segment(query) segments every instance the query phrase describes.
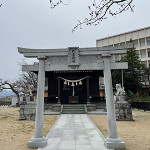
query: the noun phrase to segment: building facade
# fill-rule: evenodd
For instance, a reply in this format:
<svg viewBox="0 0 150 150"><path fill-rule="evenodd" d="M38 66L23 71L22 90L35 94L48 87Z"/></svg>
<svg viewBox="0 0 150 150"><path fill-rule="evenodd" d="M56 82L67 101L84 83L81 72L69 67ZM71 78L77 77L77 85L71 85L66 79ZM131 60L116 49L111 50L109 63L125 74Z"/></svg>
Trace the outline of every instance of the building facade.
<svg viewBox="0 0 150 150"><path fill-rule="evenodd" d="M130 43L132 41L136 49L142 63L143 64L147 67L149 67L150 65L150 26L148 27L147 27L131 31L119 34L112 36L108 36L110 37L103 38L96 40L96 46L98 47L102 47L119 46L124 45ZM116 61L121 59L121 56L119 55L115 55L114 58Z"/></svg>

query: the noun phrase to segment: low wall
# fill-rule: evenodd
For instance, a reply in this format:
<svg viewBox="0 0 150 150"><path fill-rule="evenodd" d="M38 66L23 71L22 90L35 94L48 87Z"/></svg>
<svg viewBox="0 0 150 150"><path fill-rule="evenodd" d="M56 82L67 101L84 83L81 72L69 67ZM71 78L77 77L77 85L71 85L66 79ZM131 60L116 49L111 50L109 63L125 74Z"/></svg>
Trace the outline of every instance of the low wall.
<svg viewBox="0 0 150 150"><path fill-rule="evenodd" d="M133 120L132 113L131 103L127 102L128 101L121 102L117 101L116 103L115 101L115 108L116 116L116 120ZM35 120L36 112L36 102L26 102L24 101L20 103L20 107L19 118L21 120ZM61 112L61 105L55 104L51 105L53 104L45 104L44 107L45 110L52 110L54 112ZM87 104L86 107L87 107L87 111L93 111L97 109L101 109L104 108L106 109L106 107L104 103L101 107L101 104L97 105L98 104Z"/></svg>
<svg viewBox="0 0 150 150"><path fill-rule="evenodd" d="M24 101L20 103L19 119L20 120L35 120L36 112L36 102L28 102ZM54 112L60 112L61 110L61 105L55 104L51 105L53 104L44 104L44 110L52 110Z"/></svg>

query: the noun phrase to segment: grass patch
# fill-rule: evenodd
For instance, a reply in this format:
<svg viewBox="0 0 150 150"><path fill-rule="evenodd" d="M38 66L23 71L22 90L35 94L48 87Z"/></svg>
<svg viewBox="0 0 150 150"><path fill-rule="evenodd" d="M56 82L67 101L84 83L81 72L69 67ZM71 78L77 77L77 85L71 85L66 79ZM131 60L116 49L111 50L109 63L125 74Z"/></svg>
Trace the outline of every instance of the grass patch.
<svg viewBox="0 0 150 150"><path fill-rule="evenodd" d="M14 115L8 114L4 115L0 115L0 120L6 120L14 117L12 116Z"/></svg>
<svg viewBox="0 0 150 150"><path fill-rule="evenodd" d="M138 99L140 100L138 101L145 101L150 102L150 96L146 96Z"/></svg>
<svg viewBox="0 0 150 150"><path fill-rule="evenodd" d="M0 98L0 101L9 102L11 102L11 99L4 98Z"/></svg>
<svg viewBox="0 0 150 150"><path fill-rule="evenodd" d="M0 119L1 120L5 120L9 118L9 116L2 116Z"/></svg>

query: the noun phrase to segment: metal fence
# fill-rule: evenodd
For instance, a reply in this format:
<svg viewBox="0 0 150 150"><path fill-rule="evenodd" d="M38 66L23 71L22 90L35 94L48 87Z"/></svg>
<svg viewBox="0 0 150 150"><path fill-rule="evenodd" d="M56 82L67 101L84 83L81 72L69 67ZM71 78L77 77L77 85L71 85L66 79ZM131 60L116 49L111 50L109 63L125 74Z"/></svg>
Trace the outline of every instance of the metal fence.
<svg viewBox="0 0 150 150"><path fill-rule="evenodd" d="M133 107L131 108L135 108L139 110L150 111L150 102L144 102L141 101L137 102L132 102L131 106Z"/></svg>

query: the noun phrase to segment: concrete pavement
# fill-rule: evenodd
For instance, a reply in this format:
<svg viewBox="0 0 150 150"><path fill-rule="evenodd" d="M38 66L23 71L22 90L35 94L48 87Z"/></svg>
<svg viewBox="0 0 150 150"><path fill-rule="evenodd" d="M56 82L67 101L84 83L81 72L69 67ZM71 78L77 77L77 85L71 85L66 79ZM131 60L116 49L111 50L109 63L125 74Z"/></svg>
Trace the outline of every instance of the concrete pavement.
<svg viewBox="0 0 150 150"><path fill-rule="evenodd" d="M87 114L62 114L51 129L46 138L47 140L47 144L45 148L40 148L37 150L107 150L107 149L104 144L104 137L100 131L93 122L88 116Z"/></svg>

